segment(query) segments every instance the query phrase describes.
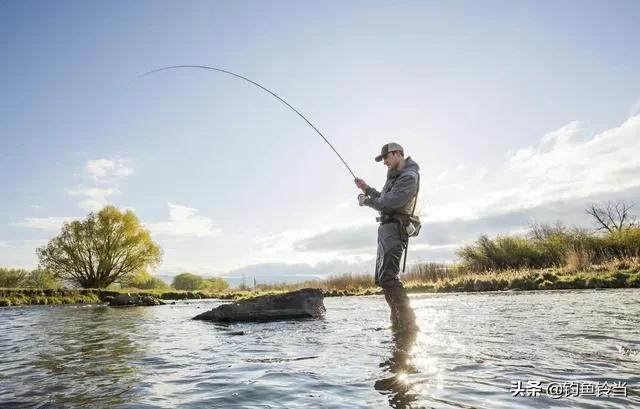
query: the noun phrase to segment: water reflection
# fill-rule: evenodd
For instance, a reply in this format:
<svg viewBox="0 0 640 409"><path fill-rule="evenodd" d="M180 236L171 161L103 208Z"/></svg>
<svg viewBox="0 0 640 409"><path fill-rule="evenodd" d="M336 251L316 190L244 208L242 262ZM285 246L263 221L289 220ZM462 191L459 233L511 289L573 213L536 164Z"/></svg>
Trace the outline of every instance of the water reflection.
<svg viewBox="0 0 640 409"><path fill-rule="evenodd" d="M393 339L394 343L391 356L379 365L392 375L375 382L374 387L376 390L384 394L388 394L389 405L393 408L401 409L404 408L418 408L414 404L418 398L418 394L414 391L409 375L418 373L417 369L412 363L412 350L415 344L417 335L417 331L406 331L393 333Z"/></svg>
<svg viewBox="0 0 640 409"><path fill-rule="evenodd" d="M35 328L39 328L37 337L38 351L30 365L36 369L37 376L32 376L33 382L42 384L39 390L42 400L64 405L98 407L107 407L131 401L130 390L140 381L137 367L131 362L139 357L143 349L141 342L144 338L136 335L136 325L140 315L146 312L142 309L125 311L103 307L94 308L79 308L70 315L68 310L61 310L59 315L42 315L48 320L38 322ZM32 400L34 396L23 396Z"/></svg>

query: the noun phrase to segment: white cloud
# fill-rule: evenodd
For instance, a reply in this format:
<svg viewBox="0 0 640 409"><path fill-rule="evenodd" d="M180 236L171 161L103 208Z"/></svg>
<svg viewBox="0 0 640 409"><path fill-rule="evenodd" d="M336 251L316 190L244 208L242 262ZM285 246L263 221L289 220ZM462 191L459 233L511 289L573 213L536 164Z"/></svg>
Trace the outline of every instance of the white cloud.
<svg viewBox="0 0 640 409"><path fill-rule="evenodd" d="M130 160L118 158L112 159L103 159L88 160L85 167L90 177L98 184L111 184L133 173L133 170L130 166Z"/></svg>
<svg viewBox="0 0 640 409"><path fill-rule="evenodd" d="M640 165L636 157L640 151L640 115L627 119L621 126L607 130L583 141L573 141L580 129L579 123L574 122L543 137L540 144L535 148L530 148L532 154L526 158L516 159L518 152L508 161L508 169L512 172L515 179L522 182L515 190L515 200L523 207L564 199L580 198L607 192L618 192L640 185Z"/></svg>
<svg viewBox="0 0 640 409"><path fill-rule="evenodd" d="M613 195L640 185L640 162L636 159L640 148L640 114L628 119L618 127L612 128L589 138L577 140L576 136L581 132L581 124L575 121L541 137L537 145L524 148L510 154L505 163L493 173L493 178L477 186L475 191L467 190L458 198L439 195L439 201L431 206L427 220L440 221L459 219L472 219L532 208L555 202L583 198L606 193Z"/></svg>
<svg viewBox="0 0 640 409"><path fill-rule="evenodd" d="M63 223L79 219L75 217L46 217L42 218L36 217L28 217L19 222L12 223L12 225L16 226L36 229L48 231L57 231L61 229Z"/></svg>
<svg viewBox="0 0 640 409"><path fill-rule="evenodd" d="M538 149L542 152L549 152L555 148L565 145L573 138L578 135L582 128L582 124L578 121L574 121L556 130L548 133L541 138ZM516 157L518 153L513 155L512 159ZM530 147L528 151L532 151Z"/></svg>
<svg viewBox="0 0 640 409"><path fill-rule="evenodd" d="M0 248L6 247L5 248L10 246L9 243L9 242L4 241L0 241Z"/></svg>
<svg viewBox="0 0 640 409"><path fill-rule="evenodd" d="M111 196L117 195L121 193L118 187L119 182L126 177L132 174L133 170L130 165L131 160L119 158L109 159L100 159L88 160L85 165L86 177L90 182L90 186L84 185L69 190L68 194L75 196L79 196L82 198L78 204L79 207L86 211L93 212L98 211L108 204Z"/></svg>
<svg viewBox="0 0 640 409"><path fill-rule="evenodd" d="M169 211L169 220L165 221L149 223L147 227L155 234L163 236L190 236L197 237L216 236L221 230L214 227L214 223L210 218L197 215L197 209L176 204L168 203Z"/></svg>
<svg viewBox="0 0 640 409"><path fill-rule="evenodd" d="M104 188L92 187L88 188L81 188L68 191L70 195L84 197L77 205L84 210L91 212L99 211L106 205L109 203L108 196L116 195L121 193L117 188Z"/></svg>

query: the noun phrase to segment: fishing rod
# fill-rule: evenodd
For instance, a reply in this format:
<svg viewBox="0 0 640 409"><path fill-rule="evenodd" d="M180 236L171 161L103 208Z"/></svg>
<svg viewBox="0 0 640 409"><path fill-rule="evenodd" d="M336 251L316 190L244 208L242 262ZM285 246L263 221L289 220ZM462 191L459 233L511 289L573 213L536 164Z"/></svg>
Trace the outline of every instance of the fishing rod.
<svg viewBox="0 0 640 409"><path fill-rule="evenodd" d="M149 71L139 75L140 78L162 71L166 70L184 68L191 68L211 70L223 73L242 79L258 87L267 92L279 100L292 110L299 116L306 121L307 124L310 125L331 148L339 158L355 180L356 178L354 173L346 162L324 135L302 114L295 108L274 92L260 84L248 78L230 71L214 67L199 65L175 65L160 68Z"/></svg>

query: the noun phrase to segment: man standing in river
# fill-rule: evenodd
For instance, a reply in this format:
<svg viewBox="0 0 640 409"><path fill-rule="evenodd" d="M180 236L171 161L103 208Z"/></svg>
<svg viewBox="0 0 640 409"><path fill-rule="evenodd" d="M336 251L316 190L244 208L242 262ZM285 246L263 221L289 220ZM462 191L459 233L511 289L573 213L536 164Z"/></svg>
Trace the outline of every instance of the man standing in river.
<svg viewBox="0 0 640 409"><path fill-rule="evenodd" d="M409 237L406 228L409 221L408 217L414 212L419 188L419 165L408 156L405 160L403 147L396 143L388 143L382 147L380 155L375 157L376 162L382 161L388 167L386 183L380 192L370 186L363 180L359 178L355 179L356 186L365 193L359 196L359 206L368 206L380 212L380 216L376 220L381 223L378 228L378 243L375 276L375 283L383 289L386 300L390 308L391 325L394 331L401 332L414 332L418 329L415 319L415 314L411 306L405 289L399 278L400 262L403 252L407 245Z"/></svg>

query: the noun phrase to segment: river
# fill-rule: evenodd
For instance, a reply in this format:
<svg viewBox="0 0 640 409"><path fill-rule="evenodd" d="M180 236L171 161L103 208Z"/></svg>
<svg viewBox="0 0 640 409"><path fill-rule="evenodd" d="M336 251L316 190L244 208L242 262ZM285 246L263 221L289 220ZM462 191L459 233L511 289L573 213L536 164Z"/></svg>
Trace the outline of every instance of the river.
<svg viewBox="0 0 640 409"><path fill-rule="evenodd" d="M112 308L104 306L41 306L0 308L0 407L5 408L378 408L525 408L534 407L619 408L640 407L640 290L586 290L412 295L411 299L421 328L416 340L394 339L388 328L388 309L382 296L326 298L326 319L237 324L227 327L189 319L223 302L216 300L191 301L156 307ZM551 390L551 384L564 387Z"/></svg>

